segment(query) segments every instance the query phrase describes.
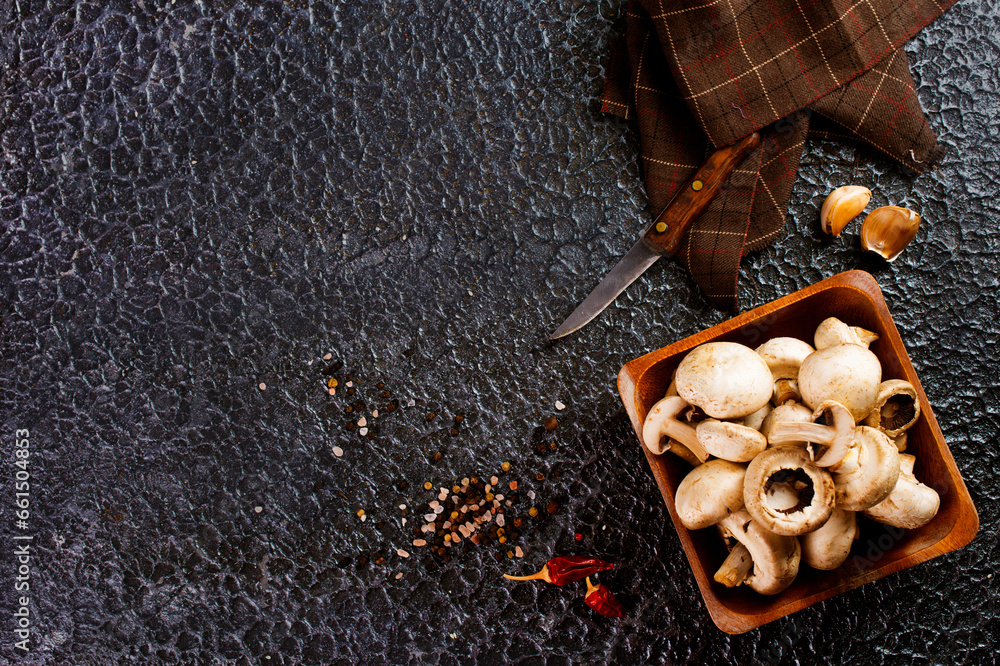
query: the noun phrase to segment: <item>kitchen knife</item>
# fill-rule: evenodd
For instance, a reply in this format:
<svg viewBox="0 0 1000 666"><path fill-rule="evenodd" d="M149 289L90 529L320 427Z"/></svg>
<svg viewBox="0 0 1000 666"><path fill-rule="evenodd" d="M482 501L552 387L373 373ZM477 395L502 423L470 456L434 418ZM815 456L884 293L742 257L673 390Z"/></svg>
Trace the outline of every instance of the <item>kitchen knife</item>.
<svg viewBox="0 0 1000 666"><path fill-rule="evenodd" d="M702 214L732 172L746 156L761 144L761 136L755 132L732 145L721 148L712 154L707 161L679 190L638 241L601 282L549 338L554 340L574 332L592 320L661 256L675 254L689 225Z"/></svg>

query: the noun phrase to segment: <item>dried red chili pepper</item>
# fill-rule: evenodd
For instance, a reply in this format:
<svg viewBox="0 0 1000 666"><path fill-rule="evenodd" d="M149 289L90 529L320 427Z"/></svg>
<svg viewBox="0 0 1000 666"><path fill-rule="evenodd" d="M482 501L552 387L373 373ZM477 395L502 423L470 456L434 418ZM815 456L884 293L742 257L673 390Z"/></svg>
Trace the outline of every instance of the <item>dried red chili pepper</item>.
<svg viewBox="0 0 1000 666"><path fill-rule="evenodd" d="M520 581L540 579L556 585L562 585L578 581L594 573L614 568L612 564L597 558L580 556L566 556L551 558L540 571L533 575L520 577L508 575L503 576L508 579Z"/></svg>
<svg viewBox="0 0 1000 666"><path fill-rule="evenodd" d="M588 576L587 581L588 590L585 599L585 603L599 613L609 617L621 618L624 614L621 605L611 592L607 588L600 584L594 586Z"/></svg>

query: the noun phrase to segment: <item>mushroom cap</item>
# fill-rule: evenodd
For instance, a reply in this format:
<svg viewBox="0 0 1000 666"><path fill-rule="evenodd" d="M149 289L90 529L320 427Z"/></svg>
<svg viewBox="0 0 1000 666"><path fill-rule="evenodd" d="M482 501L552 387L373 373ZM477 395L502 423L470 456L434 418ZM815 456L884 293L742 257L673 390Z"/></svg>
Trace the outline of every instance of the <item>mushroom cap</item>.
<svg viewBox="0 0 1000 666"><path fill-rule="evenodd" d="M867 426L859 426L856 431L853 444L847 456L840 462L830 468L836 490L836 505L844 509L854 511L863 511L881 502L888 497L895 487L900 476L900 466L899 455L895 445L884 433Z"/></svg>
<svg viewBox="0 0 1000 666"><path fill-rule="evenodd" d="M852 327L835 317L830 317L823 321L817 328L814 334L814 342L816 350L840 344L857 344L867 347L880 337L877 333L858 327Z"/></svg>
<svg viewBox="0 0 1000 666"><path fill-rule="evenodd" d="M765 361L750 348L737 343L725 342L711 342L699 346L690 351L679 364L676 374L676 387L679 394L690 403L699 407L710 417L719 419L742 418L758 410L769 402L773 387L773 379Z"/></svg>
<svg viewBox="0 0 1000 666"><path fill-rule="evenodd" d="M813 419L813 411L805 405L795 402L788 402L773 409L764 420L759 430L769 441L769 446L775 446L779 445L770 443L770 432L776 422L796 422L811 423ZM806 446L806 440L787 441L779 444L785 446Z"/></svg>
<svg viewBox="0 0 1000 666"><path fill-rule="evenodd" d="M744 426L760 431L763 423L772 410L771 404L766 404L760 409L744 417L743 422Z"/></svg>
<svg viewBox="0 0 1000 666"><path fill-rule="evenodd" d="M696 431L698 440L706 452L715 457L734 462L748 462L752 460L767 447L767 440L759 431L737 423L709 419L698 424Z"/></svg>
<svg viewBox="0 0 1000 666"><path fill-rule="evenodd" d="M689 424L680 420L681 413L691 407L688 403L678 396L670 396L662 399L653 405L644 421L642 433L642 440L646 447L654 454L661 455L670 449L671 440L676 440L697 454L702 451L698 443L694 428ZM692 449L692 443L698 450ZM704 456L701 461L708 457Z"/></svg>
<svg viewBox="0 0 1000 666"><path fill-rule="evenodd" d="M790 337L777 337L769 340L755 349L756 353L762 357L772 373L772 377L776 381L780 379L796 379L801 362L815 350L811 345L804 341Z"/></svg>
<svg viewBox="0 0 1000 666"><path fill-rule="evenodd" d="M744 501L747 512L766 529L776 534L792 536L806 533L817 529L829 519L834 505L835 492L834 483L829 473L812 463L807 452L799 448L782 446L768 449L756 457L748 467L744 482Z"/></svg>
<svg viewBox="0 0 1000 666"><path fill-rule="evenodd" d="M689 529L700 529L717 524L729 514L743 508L743 483L746 470L744 466L723 460L714 459L698 466L686 475L679 485L675 494L675 507L682 524Z"/></svg>
<svg viewBox="0 0 1000 666"><path fill-rule="evenodd" d="M856 422L867 416L875 403L881 381L881 366L875 354L863 346L855 344L839 344L818 350L807 357L800 367L798 378L799 388L804 402L815 410L824 401L832 400L841 403L850 410Z"/></svg>
<svg viewBox="0 0 1000 666"><path fill-rule="evenodd" d="M864 424L880 429L892 438L897 437L912 426L920 416L920 406L915 389L911 383L905 380L891 379L882 382L879 387L878 393L872 409L864 419Z"/></svg>
<svg viewBox="0 0 1000 666"><path fill-rule="evenodd" d="M881 502L866 509L863 514L879 522L906 529L915 529L926 525L937 513L940 507L940 496L935 490L917 480L912 473L912 466L915 458L908 454L898 454L901 468L898 481L889 496Z"/></svg>
<svg viewBox="0 0 1000 666"><path fill-rule="evenodd" d="M858 535L856 513L835 506L830 518L822 527L799 537L803 561L812 568L822 570L833 570L840 566L848 557L854 541Z"/></svg>
<svg viewBox="0 0 1000 666"><path fill-rule="evenodd" d="M801 558L801 551L798 539L792 536L782 536L769 531L760 524L744 509L731 514L722 520L724 530L748 549L753 559L753 570L746 582L753 590L761 594L772 595L778 594L789 587L797 575Z"/></svg>

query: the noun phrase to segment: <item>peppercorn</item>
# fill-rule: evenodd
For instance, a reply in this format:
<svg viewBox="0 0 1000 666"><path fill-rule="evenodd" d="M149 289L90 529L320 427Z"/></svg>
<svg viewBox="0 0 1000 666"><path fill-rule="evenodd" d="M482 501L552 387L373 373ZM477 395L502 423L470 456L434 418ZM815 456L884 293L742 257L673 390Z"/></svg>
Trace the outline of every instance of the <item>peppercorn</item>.
<svg viewBox="0 0 1000 666"><path fill-rule="evenodd" d="M558 447L556 442L551 442L549 445L550 450L555 451L556 451Z"/></svg>
<svg viewBox="0 0 1000 666"><path fill-rule="evenodd" d="M541 481L545 479L545 475L540 472L535 475L535 477L537 481Z"/></svg>
<svg viewBox="0 0 1000 666"><path fill-rule="evenodd" d="M546 511L551 514L555 514L559 509L559 504L554 501L550 501L546 507Z"/></svg>
<svg viewBox="0 0 1000 666"><path fill-rule="evenodd" d="M550 416L544 420L544 424L545 430L552 431L556 429L558 425L558 422L555 416Z"/></svg>
<svg viewBox="0 0 1000 666"><path fill-rule="evenodd" d="M538 509L535 507L531 507L528 512L530 517L536 517L538 514Z"/></svg>
<svg viewBox="0 0 1000 666"><path fill-rule="evenodd" d="M511 467L511 463L509 462L506 462L502 463L501 467L504 472L509 471Z"/></svg>

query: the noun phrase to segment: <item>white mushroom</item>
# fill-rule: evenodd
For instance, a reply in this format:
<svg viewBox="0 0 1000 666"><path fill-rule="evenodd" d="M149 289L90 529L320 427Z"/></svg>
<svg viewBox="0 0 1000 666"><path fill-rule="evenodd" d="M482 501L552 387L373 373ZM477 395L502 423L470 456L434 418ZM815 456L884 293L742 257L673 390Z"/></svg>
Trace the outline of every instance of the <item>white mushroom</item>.
<svg viewBox="0 0 1000 666"><path fill-rule="evenodd" d="M900 474L899 455L895 446L884 433L867 426L858 426L850 451L844 459L830 467L836 489L836 504L843 509L853 511L861 511L881 502L890 494L897 483Z"/></svg>
<svg viewBox="0 0 1000 666"><path fill-rule="evenodd" d="M854 418L850 411L840 403L831 400L820 403L812 415L813 420L825 415L830 425L799 421L775 421L768 432L768 439L771 444L795 444L802 441L821 445L827 448L819 450L820 455L816 456L813 447L809 447L817 466L826 467L840 462L849 452L856 430Z"/></svg>
<svg viewBox="0 0 1000 666"><path fill-rule="evenodd" d="M813 464L805 450L792 447L779 447L768 449L756 457L748 466L744 482L744 501L747 512L766 529L776 534L791 536L811 532L825 523L830 516L834 505L835 487L830 474Z"/></svg>
<svg viewBox="0 0 1000 666"><path fill-rule="evenodd" d="M926 525L937 513L940 507L940 497L936 491L917 480L913 473L915 457L904 453L898 454L900 469L899 478L894 489L884 501L867 509L864 514L874 520L900 528L915 529Z"/></svg>
<svg viewBox="0 0 1000 666"><path fill-rule="evenodd" d="M850 410L856 422L867 416L875 402L881 380L881 366L876 356L864 346L857 344L838 344L818 350L806 358L800 367L798 378L799 388L803 401L815 410L824 401L832 400L844 405Z"/></svg>
<svg viewBox="0 0 1000 666"><path fill-rule="evenodd" d="M743 508L743 484L746 467L723 460L711 460L690 471L680 483L675 494L675 507L682 524L689 529L700 529L717 524L728 515Z"/></svg>
<svg viewBox="0 0 1000 666"><path fill-rule="evenodd" d="M749 462L758 454L767 448L767 440L759 431L740 424L710 419L698 424L696 428L697 439L705 451L713 456L734 462Z"/></svg>
<svg viewBox="0 0 1000 666"><path fill-rule="evenodd" d="M814 418L812 410L806 406L793 401L789 401L773 409L764 420L759 430L768 440L768 446L782 445L787 446L805 446L807 442L803 440L786 440L779 443L771 440L770 436L775 423L811 423Z"/></svg>
<svg viewBox="0 0 1000 666"><path fill-rule="evenodd" d="M775 595L788 588L794 580L798 572L801 555L799 541L795 537L778 535L770 532L754 520L744 509L725 517L721 523L727 534L734 538L738 543L715 575L715 580L730 587L745 583L760 594Z"/></svg>
<svg viewBox="0 0 1000 666"><path fill-rule="evenodd" d="M812 568L822 570L833 570L840 566L849 556L851 548L859 533L857 524L856 513L835 506L829 519L823 526L812 532L799 536L803 561Z"/></svg>
<svg viewBox="0 0 1000 666"><path fill-rule="evenodd" d="M772 409L771 404L766 404L760 409L744 417L743 422L744 426L760 431L763 424L767 416L771 413Z"/></svg>
<svg viewBox="0 0 1000 666"><path fill-rule="evenodd" d="M765 361L772 373L772 377L774 382L772 396L773 403L779 406L790 400L800 400L797 378L799 368L803 360L814 351L813 347L806 342L793 337L777 337L769 340L761 345L755 350Z"/></svg>
<svg viewBox="0 0 1000 666"><path fill-rule="evenodd" d="M650 410L644 422L642 434L643 443L654 454L661 455L669 450L674 450L674 442L678 442L700 462L707 460L708 454L699 442L694 427L679 418L683 412L692 407L680 396L671 396L658 401Z"/></svg>
<svg viewBox="0 0 1000 666"><path fill-rule="evenodd" d="M763 359L750 348L740 344L728 342L714 342L701 345L690 351L679 364L676 374L676 387L679 395L690 403L699 407L710 417L718 419L731 419L742 418L762 408L770 399L772 391L772 375Z"/></svg>
<svg viewBox="0 0 1000 666"><path fill-rule="evenodd" d="M860 327L852 327L835 317L831 317L821 322L814 334L814 343L817 350L841 344L857 344L867 347L881 336L876 333Z"/></svg>
<svg viewBox="0 0 1000 666"><path fill-rule="evenodd" d="M891 438L895 438L907 430L916 422L920 415L920 407L915 388L910 382L896 379L892 379L881 382L878 393L872 409L863 421L866 425L880 429Z"/></svg>

